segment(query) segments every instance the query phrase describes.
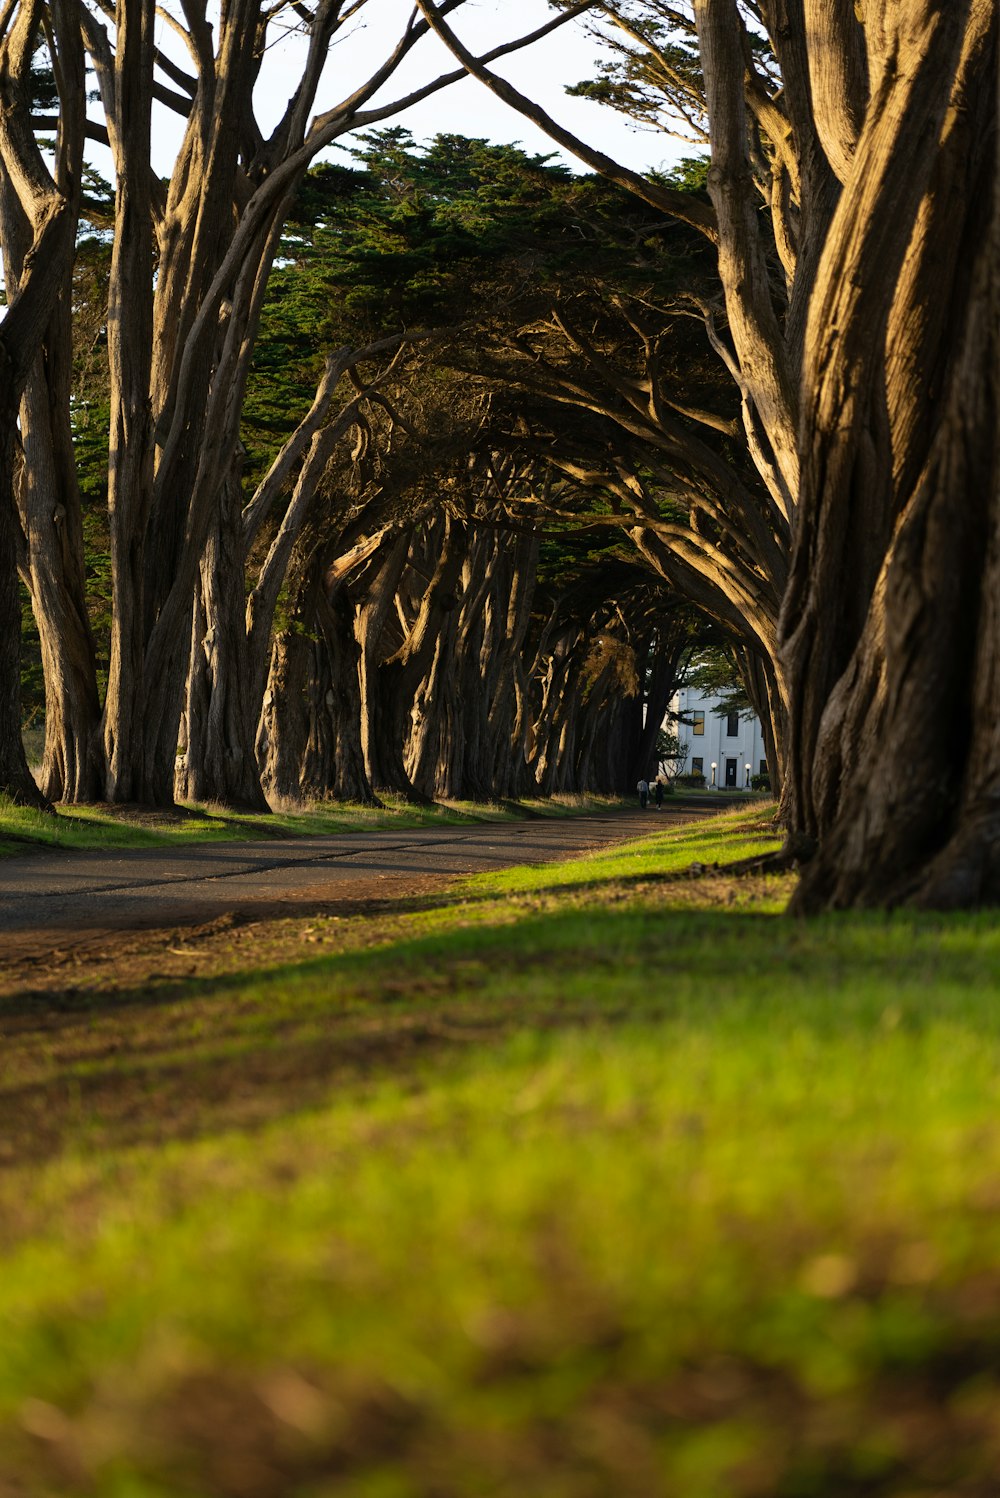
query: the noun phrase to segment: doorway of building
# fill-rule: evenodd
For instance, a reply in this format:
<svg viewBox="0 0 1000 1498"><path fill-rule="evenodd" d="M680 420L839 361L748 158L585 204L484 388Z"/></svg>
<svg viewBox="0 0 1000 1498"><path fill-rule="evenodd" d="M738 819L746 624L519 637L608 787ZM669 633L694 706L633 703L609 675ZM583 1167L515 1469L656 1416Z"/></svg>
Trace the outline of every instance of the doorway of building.
<svg viewBox="0 0 1000 1498"><path fill-rule="evenodd" d="M725 784L726 788L736 788L737 782L738 760L735 758L727 758L725 762Z"/></svg>

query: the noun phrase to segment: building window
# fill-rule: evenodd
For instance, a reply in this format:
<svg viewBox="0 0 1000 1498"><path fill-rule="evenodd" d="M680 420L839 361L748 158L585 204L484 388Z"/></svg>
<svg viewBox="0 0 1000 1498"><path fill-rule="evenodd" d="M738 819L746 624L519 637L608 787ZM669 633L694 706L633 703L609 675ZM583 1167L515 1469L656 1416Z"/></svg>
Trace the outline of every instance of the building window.
<svg viewBox="0 0 1000 1498"><path fill-rule="evenodd" d="M691 763L691 774L704 774L704 759L700 756L693 756Z"/></svg>
<svg viewBox="0 0 1000 1498"><path fill-rule="evenodd" d="M766 775L769 773L766 759L761 759L759 763L759 773L762 775Z"/></svg>
<svg viewBox="0 0 1000 1498"><path fill-rule="evenodd" d="M728 737L733 737L738 736L739 730L739 716L738 712L730 712L727 716L727 724L726 733Z"/></svg>
<svg viewBox="0 0 1000 1498"><path fill-rule="evenodd" d="M692 716L693 723L692 732L694 736L704 736L705 732L705 715L704 711L693 711Z"/></svg>

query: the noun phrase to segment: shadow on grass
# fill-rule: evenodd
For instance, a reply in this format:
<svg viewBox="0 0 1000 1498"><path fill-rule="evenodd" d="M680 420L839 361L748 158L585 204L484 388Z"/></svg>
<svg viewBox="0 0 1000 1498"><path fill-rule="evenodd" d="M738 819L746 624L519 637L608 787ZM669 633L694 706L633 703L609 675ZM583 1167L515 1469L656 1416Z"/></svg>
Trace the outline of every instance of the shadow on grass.
<svg viewBox="0 0 1000 1498"><path fill-rule="evenodd" d="M0 1093L0 1161L15 1164L47 1158L65 1149L105 1148L252 1127L322 1104L334 1088L354 1088L389 1075L419 1083L427 1066L518 1033L633 1024L703 1030L771 1024L828 1035L877 1031L891 1005L895 1023L918 1029L935 1021L958 1022L986 1035L1000 1030L999 935L976 918L918 923L905 917L831 920L803 925L753 913L586 908L529 916L501 926L472 925L255 971L67 995L15 995L4 1001L6 1085Z"/></svg>

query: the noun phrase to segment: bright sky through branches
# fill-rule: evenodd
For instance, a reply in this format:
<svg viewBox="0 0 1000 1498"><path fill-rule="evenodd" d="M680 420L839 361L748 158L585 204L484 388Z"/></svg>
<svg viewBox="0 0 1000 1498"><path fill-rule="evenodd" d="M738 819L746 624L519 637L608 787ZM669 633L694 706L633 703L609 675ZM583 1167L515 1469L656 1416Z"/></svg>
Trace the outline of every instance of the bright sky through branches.
<svg viewBox="0 0 1000 1498"><path fill-rule="evenodd" d="M502 61L496 68L567 128L635 170L662 167L691 151L663 134L634 129L612 111L586 100L566 97L565 87L595 75L598 49L578 21L571 21L541 42ZM486 137L500 143L519 142L528 150L554 154L577 168L579 164L563 154L543 133L474 80L466 78L385 123L405 125L419 141L444 132ZM367 0L354 23L333 45L317 104L321 112L351 92L362 78L376 69L403 31L412 7L411 0ZM470 0L449 18L458 35L478 53L544 25L554 14L544 0ZM274 32L254 99L261 124L268 130L280 115L299 75L305 45L300 34L290 29L285 39ZM426 37L378 97L378 103L391 101L458 65L434 36ZM180 120L159 110L155 128L159 171L169 173L181 134ZM186 61L162 15L157 24L157 42L180 62Z"/></svg>
<svg viewBox="0 0 1000 1498"><path fill-rule="evenodd" d="M571 21L542 41L496 65L497 70L567 128L637 171L661 166L687 152L663 134L637 130L611 110L586 100L567 97L565 87L595 75L598 49L579 21ZM518 141L527 149L554 153L580 169L579 163L563 154L546 135L472 79L466 79L401 115L399 120L419 139L444 131L486 137L502 143ZM545 24L553 12L544 0L469 0L449 20L459 37L478 53ZM403 78L415 82L453 65L453 60L436 38L428 38ZM408 0L389 0L400 31L409 7ZM380 31L371 57L385 41L385 33ZM395 92L400 92L399 80L394 81Z"/></svg>

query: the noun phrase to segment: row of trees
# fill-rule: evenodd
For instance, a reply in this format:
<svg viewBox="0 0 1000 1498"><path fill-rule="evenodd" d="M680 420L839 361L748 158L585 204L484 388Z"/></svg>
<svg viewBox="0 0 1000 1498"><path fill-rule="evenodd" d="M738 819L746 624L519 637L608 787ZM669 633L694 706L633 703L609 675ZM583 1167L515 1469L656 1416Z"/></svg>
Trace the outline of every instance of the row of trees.
<svg viewBox="0 0 1000 1498"><path fill-rule="evenodd" d="M183 65L151 44L151 10L122 1L116 14L36 3L8 8L0 64L3 247L11 305L0 332L10 410L20 413L21 473L11 419L0 478L19 489L22 576L29 582L45 659L48 793L164 802L181 789L253 803L261 788L365 791L365 780L426 794L604 780L591 746L612 744L619 768L641 750L641 685L662 694L644 663L650 648L669 666L692 627L683 599L725 631L762 721L794 849L805 861L801 908L891 900L966 903L995 896L995 742L996 32L996 0L759 0L557 0L551 27L585 14L607 60L585 91L646 125L685 130L711 150L707 177L633 174L569 133L461 43L462 0L422 0L382 68L332 110L311 115L328 47L358 5L302 10L304 73L279 126L265 138L249 106L276 13L246 4L224 8L217 31L185 5ZM72 336L83 135L106 136L117 176L108 293L110 653L105 700L87 613ZM305 175L317 152L351 127L389 116L377 92L430 30L467 70L580 156L598 175L580 182L519 154L440 142L429 154L384 135L364 172ZM263 455L247 421L269 318L324 299L331 316L318 382ZM598 542L605 559L556 593L535 554L553 525ZM154 98L186 118L183 145L166 188L152 174L148 133ZM0 773L10 788L32 793L11 727L19 715L4 672ZM54 102L42 116L31 68L44 42ZM88 65L101 86L102 125L86 122L81 90ZM43 119L58 132L50 157L35 144ZM948 725L926 762L931 716Z"/></svg>
<svg viewBox="0 0 1000 1498"><path fill-rule="evenodd" d="M45 792L50 796L166 804L173 800L180 724L185 713L191 775L206 733L194 720L231 730L230 757L252 764L256 706L263 696L273 624L290 558L338 441L353 431L363 447L372 430L366 416L407 357L413 338L399 334L331 352L309 409L250 492L244 483L243 407L268 286L289 212L313 159L346 132L380 120L462 75L458 68L380 103L429 27L412 15L377 66L328 109L317 105L328 60L346 57L339 44L369 4L329 0L297 14L302 68L276 124L265 130L253 111L272 41L287 25L284 7L239 0L212 18L204 5L161 14L171 46L157 39L153 0L121 0L118 8L27 0L5 9L0 44L0 230L8 308L1 330L4 449L0 453L0 782L27 800L38 797L20 745L16 568L29 589L41 645L46 697ZM102 325L108 392L106 472L110 644L103 690L89 617L74 385L74 331L89 313L76 304L75 249L84 208L84 145L92 137L107 147L114 170L113 231ZM162 180L153 164L154 109L172 111L181 121L180 145L169 178ZM350 550L366 503L362 497L343 518L338 540ZM529 36L494 50L501 56L531 41ZM96 119L87 114L93 84L99 101Z"/></svg>
<svg viewBox="0 0 1000 1498"><path fill-rule="evenodd" d="M695 227L715 248L725 330L714 307L706 306L706 328L739 392L744 449L760 479L767 529L777 545L754 555L750 575L779 601L766 649L786 773L783 813L805 865L797 900L800 908L907 901L938 906L994 900L998 894L996 630L997 564L997 7L994 0L759 0L599 0L589 11L610 60L590 90L644 122L680 121L710 146L710 213L704 220L661 198L664 211ZM597 156L467 53L440 8L419 0L420 11L471 72L600 170ZM744 506L719 490L720 525L755 534ZM656 196L654 183L628 185L648 203Z"/></svg>
<svg viewBox="0 0 1000 1498"><path fill-rule="evenodd" d="M679 659L693 632L692 615L599 527L574 540L579 523L571 516L546 540L538 493L552 486L515 380L484 358L481 333L490 321L498 348L549 298L541 283L566 276L590 284L617 259L610 230L623 206L620 195L512 149L445 136L422 152L399 130L373 136L357 167L324 167L305 178L293 203L261 307L242 399L240 437L197 556L187 653L176 637L169 665L184 689L163 757L162 800L182 796L265 810L268 796L481 795L623 788L647 767ZM115 496L100 435L108 421L106 316L118 228L114 195L90 172L73 275L73 307L63 354L71 438L62 482L43 464L38 422L25 424L22 514L43 513L55 492L62 506L60 558L77 583L72 618L46 594L46 533L27 530L21 571L30 591L45 685L44 796L68 801L110 794L101 730L113 684L120 586L111 525L100 522Z"/></svg>

